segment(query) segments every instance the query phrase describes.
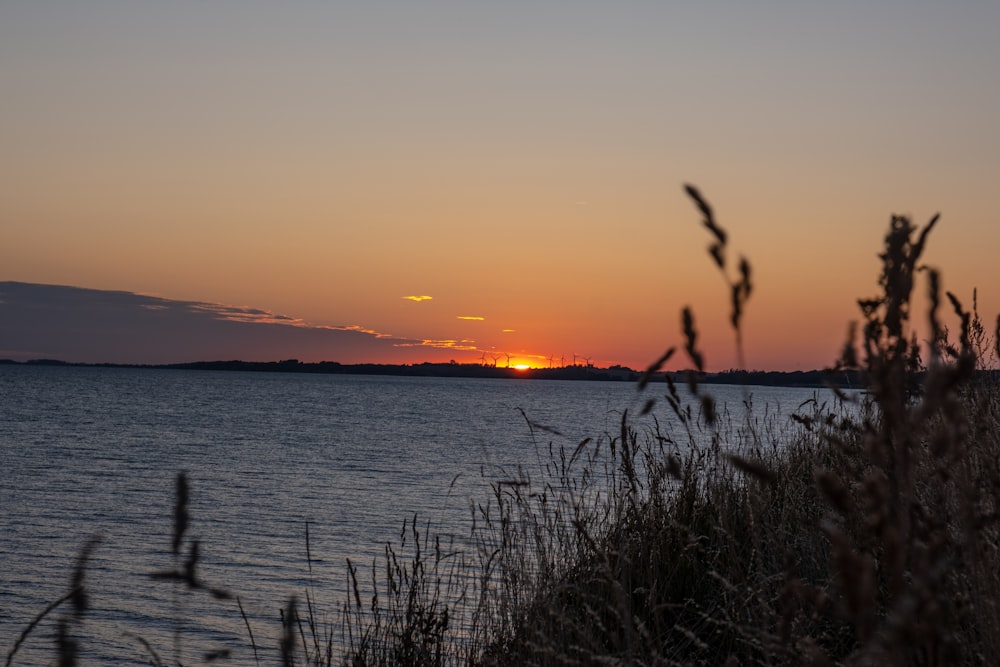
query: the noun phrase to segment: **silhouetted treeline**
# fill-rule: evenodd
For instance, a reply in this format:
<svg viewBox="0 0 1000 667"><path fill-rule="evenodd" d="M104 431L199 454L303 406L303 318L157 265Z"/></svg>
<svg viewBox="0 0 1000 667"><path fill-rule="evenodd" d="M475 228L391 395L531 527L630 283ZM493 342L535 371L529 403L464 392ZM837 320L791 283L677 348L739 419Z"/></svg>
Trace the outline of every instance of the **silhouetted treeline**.
<svg viewBox="0 0 1000 667"><path fill-rule="evenodd" d="M19 362L8 359L0 359L0 364L16 364L42 366L83 366L255 372L273 372L440 377L499 378L637 382L643 373L627 367L616 365L606 368L579 365L553 368L520 369L477 364L443 363L395 364L343 364L333 361L303 362L293 359L270 362L257 362L234 360L204 361L158 365L108 364L83 364L51 359L41 359ZM842 388L859 389L864 388L864 380L857 371L840 371L836 373L820 370L786 372L751 370L729 370L723 372L698 374L698 383L761 386L802 387L822 387L833 384ZM678 384L687 381L689 371L658 372L651 383L661 382L667 373Z"/></svg>
<svg viewBox="0 0 1000 667"><path fill-rule="evenodd" d="M441 363L426 362L417 364L344 364L330 361L311 363L304 363L294 359L274 362L216 361L173 364L160 367L178 369L271 372L289 372L339 374L438 377L505 378L585 380L637 381L640 375L637 371L621 366L602 368L578 366L554 368L520 369L477 364Z"/></svg>

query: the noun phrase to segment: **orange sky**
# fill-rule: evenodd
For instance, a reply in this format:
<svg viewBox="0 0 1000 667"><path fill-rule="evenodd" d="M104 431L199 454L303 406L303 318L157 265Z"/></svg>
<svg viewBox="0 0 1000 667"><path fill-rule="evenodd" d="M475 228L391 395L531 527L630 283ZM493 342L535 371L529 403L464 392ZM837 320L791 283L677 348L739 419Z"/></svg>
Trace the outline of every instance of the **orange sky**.
<svg viewBox="0 0 1000 667"><path fill-rule="evenodd" d="M925 259L943 270L945 286L969 301L976 285L987 323L1000 309L995 279L1000 149L1000 88L996 84L1000 6L989 3L828 3L809 8L721 2L683 8L665 3L371 3L349 9L320 3L215 2L156 5L103 2L8 3L0 8L0 134L0 280L63 284L257 308L321 326L355 326L409 340L453 341L469 350L407 347L408 359L478 361L485 351L547 366L549 357L642 367L679 339L679 309L693 305L711 368L735 365L725 286L705 252L709 239L681 184L698 184L730 234L732 250L747 255L755 270L755 291L746 316L746 362L751 368L804 369L826 366L837 355L858 297L874 294L879 246L891 213L911 214L920 223L941 211Z"/></svg>

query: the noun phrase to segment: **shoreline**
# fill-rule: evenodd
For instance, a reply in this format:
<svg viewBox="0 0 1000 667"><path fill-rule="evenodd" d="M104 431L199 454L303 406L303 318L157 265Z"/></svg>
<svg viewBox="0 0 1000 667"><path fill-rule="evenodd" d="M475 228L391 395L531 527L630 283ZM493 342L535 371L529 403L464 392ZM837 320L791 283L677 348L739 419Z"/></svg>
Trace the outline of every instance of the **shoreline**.
<svg viewBox="0 0 1000 667"><path fill-rule="evenodd" d="M279 361L261 362L234 360L201 361L165 364L132 364L71 362L54 359L38 359L21 362L8 359L0 359L0 365L33 366L53 366L221 371L234 372L264 372L404 376L408 377L495 378L509 379L638 382L644 372L622 366L603 368L588 366L569 366L557 368L538 368L522 369L476 364L442 363L425 362L416 364L342 364L334 361L302 362L294 359ZM860 389L865 386L864 379L857 371L839 371L835 373L827 370L793 371L751 371L732 370L712 373L696 373L697 382L701 384L715 384L810 388L824 388L832 385L844 389ZM676 383L687 383L691 370L659 371L651 375L651 382L663 381L667 375Z"/></svg>

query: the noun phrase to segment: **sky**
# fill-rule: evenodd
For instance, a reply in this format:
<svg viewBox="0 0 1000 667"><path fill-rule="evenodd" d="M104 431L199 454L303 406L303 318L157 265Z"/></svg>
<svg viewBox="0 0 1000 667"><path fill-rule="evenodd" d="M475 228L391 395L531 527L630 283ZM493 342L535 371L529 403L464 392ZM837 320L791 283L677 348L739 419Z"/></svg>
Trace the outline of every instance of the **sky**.
<svg viewBox="0 0 1000 667"><path fill-rule="evenodd" d="M940 211L924 260L942 271L945 286L969 304L975 287L986 323L1000 310L995 270L1000 208L1000 74L1000 2L856 2L286 2L41 2L0 4L0 281L67 286L194 305L222 320L238 310L300 329L368 335L378 344L345 347L339 334L296 351L257 345L259 360L290 358L352 362L479 361L504 354L539 367L585 358L595 365L645 366L681 339L679 310L692 306L710 369L737 366L726 284L706 252L710 239L682 185L697 185L729 234L730 261L744 254L753 267L754 290L744 318L744 365L755 369L802 370L827 366L837 357L860 298L875 295L880 245L892 214L910 215L920 225ZM44 318L21 322L30 311L8 308L0 333L0 354L69 355L81 332ZM177 356L246 351L227 328L210 349L175 347ZM46 346L14 344L41 322L50 322ZM113 361L118 349L97 343L79 361ZM140 334L150 359L162 357L163 338Z"/></svg>

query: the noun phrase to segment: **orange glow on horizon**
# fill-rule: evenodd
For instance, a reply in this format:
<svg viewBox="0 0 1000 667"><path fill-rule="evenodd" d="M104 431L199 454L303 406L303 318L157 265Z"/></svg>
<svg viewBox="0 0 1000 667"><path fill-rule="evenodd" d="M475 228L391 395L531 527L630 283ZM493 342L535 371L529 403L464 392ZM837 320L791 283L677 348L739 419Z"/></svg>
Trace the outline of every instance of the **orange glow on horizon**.
<svg viewBox="0 0 1000 667"><path fill-rule="evenodd" d="M510 367L518 370L537 369L548 367L548 362L546 358L540 355L523 352L518 354L511 354L510 361Z"/></svg>

